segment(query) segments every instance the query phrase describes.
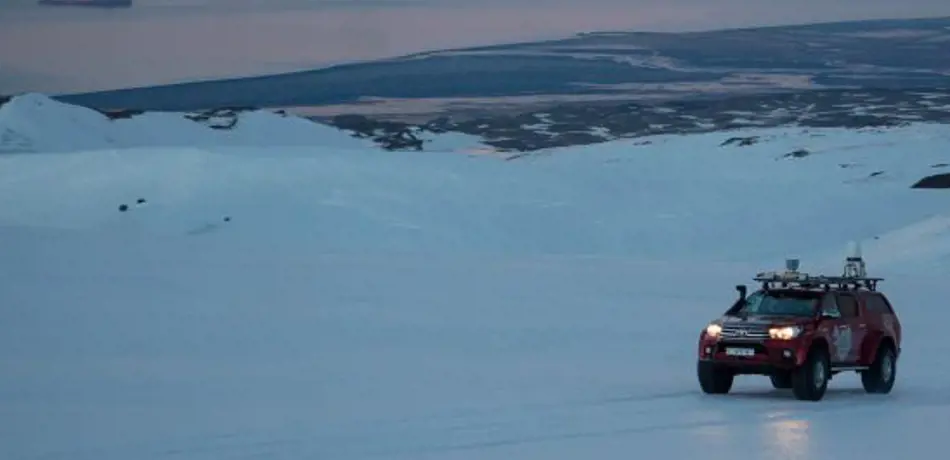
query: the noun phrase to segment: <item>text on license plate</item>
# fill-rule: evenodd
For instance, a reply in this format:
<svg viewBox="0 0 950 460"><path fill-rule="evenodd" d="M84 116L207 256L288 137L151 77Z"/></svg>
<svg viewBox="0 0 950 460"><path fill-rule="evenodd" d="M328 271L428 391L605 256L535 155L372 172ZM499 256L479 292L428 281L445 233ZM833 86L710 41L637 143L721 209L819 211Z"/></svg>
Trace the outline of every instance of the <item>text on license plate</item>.
<svg viewBox="0 0 950 460"><path fill-rule="evenodd" d="M725 353L730 356L736 356L749 357L754 356L755 350L751 348L737 348L729 347L725 349Z"/></svg>

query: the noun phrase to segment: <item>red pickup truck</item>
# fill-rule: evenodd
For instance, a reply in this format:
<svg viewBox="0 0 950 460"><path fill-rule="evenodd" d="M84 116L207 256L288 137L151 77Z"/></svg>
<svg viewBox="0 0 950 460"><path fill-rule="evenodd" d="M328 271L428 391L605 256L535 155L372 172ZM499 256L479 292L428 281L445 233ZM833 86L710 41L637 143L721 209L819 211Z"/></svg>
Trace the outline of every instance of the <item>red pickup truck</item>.
<svg viewBox="0 0 950 460"><path fill-rule="evenodd" d="M763 287L748 295L745 285L736 286L740 297L722 316L706 326L699 335L697 373L701 389L708 394L729 393L735 375L749 374L769 376L775 388L792 390L795 397L802 400L817 401L822 399L832 376L844 371L860 373L864 389L870 393L889 393L895 384L897 360L901 351L901 324L889 299L876 288L880 278L870 278L864 275L863 261L858 258L857 274L842 276L813 276L797 272L797 261L784 273L759 274L755 278Z"/></svg>

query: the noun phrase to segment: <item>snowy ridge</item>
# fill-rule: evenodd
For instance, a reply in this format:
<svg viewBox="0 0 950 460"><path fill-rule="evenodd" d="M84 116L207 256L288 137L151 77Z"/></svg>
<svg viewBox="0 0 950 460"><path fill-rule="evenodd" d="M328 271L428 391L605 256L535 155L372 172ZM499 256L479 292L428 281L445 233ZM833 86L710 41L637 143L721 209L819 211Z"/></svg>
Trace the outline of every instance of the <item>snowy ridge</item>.
<svg viewBox="0 0 950 460"><path fill-rule="evenodd" d="M0 153L63 152L98 149L119 149L135 147L190 147L236 145L264 147L318 145L337 148L365 148L373 146L371 142L354 138L335 128L292 116L286 116L267 111L226 111L222 114L210 114L162 112L147 112L113 119L104 114L88 108L58 102L44 95L31 93L14 97L0 107Z"/></svg>
<svg viewBox="0 0 950 460"><path fill-rule="evenodd" d="M943 334L950 317L942 303L950 294L950 194L910 188L921 177L950 164L950 126L926 124L871 130L776 128L649 138L543 151L513 159L457 153L383 152L336 133L302 128L292 145L248 117L235 126L261 126L215 144L224 134L178 116L156 114L112 122L81 111L29 117L22 98L2 107L0 128L15 132L32 153L0 157L0 458L81 460L266 458L373 459L617 459L641 456L671 459L882 460L939 451L950 425L950 369L933 359L950 351ZM866 396L854 374L836 375L823 402L804 404L758 378L740 378L729 397L701 396L694 376L695 342L700 329L734 299L733 286L764 269L781 268L784 256L801 256L803 271L838 271L847 241L862 240L870 273L880 275L908 333L893 395ZM120 125L126 148L101 145L103 134Z"/></svg>
<svg viewBox="0 0 950 460"><path fill-rule="evenodd" d="M198 112L184 112L102 113L85 107L59 102L41 94L30 93L14 97L0 107L0 153L65 152L142 147L197 147L250 146L259 147L318 146L329 148L361 149L378 147L379 139L279 111L234 109L221 109ZM490 153L495 150L483 144L480 137L456 132L422 132L418 130L406 133L410 145L418 145L428 151L465 151L475 153Z"/></svg>

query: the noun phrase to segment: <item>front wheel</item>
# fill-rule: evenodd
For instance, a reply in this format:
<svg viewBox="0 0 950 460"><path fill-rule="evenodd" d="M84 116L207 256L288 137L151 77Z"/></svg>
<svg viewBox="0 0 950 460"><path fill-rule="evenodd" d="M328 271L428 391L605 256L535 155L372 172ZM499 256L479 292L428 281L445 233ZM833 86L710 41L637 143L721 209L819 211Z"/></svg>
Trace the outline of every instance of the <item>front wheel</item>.
<svg viewBox="0 0 950 460"><path fill-rule="evenodd" d="M699 383L703 392L709 394L724 394L729 392L733 383L734 373L709 361L699 361L697 364L697 371Z"/></svg>
<svg viewBox="0 0 950 460"><path fill-rule="evenodd" d="M827 351L823 348L816 347L810 350L807 358L803 364L792 373L792 389L795 397L800 400L813 401L818 401L822 399L827 389L828 382L830 375L830 360Z"/></svg>
<svg viewBox="0 0 950 460"><path fill-rule="evenodd" d="M863 386L867 393L885 394L889 393L892 389L895 383L896 377L896 354L890 345L882 345L878 352L875 360L869 369L861 373L861 378Z"/></svg>

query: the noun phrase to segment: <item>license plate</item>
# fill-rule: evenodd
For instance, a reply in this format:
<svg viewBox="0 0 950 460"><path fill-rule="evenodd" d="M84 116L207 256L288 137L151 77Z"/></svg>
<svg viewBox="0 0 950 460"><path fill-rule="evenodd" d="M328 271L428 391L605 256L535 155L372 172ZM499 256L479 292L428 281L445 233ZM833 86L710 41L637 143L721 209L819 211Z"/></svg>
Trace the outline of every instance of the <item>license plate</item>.
<svg viewBox="0 0 950 460"><path fill-rule="evenodd" d="M754 356L755 350L751 348L730 348L725 349L726 354L730 356L734 356L749 357Z"/></svg>

